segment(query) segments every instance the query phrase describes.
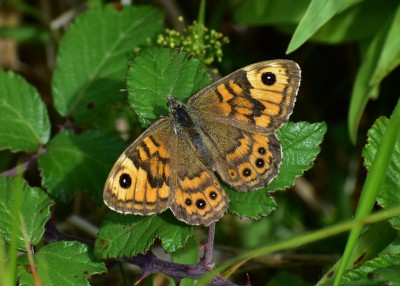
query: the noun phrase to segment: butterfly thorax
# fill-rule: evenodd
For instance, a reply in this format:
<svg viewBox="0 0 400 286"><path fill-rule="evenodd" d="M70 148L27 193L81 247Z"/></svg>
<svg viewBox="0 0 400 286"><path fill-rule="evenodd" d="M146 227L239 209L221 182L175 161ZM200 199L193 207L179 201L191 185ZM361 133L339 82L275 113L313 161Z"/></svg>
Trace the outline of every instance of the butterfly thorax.
<svg viewBox="0 0 400 286"><path fill-rule="evenodd" d="M199 157L203 162L206 165L213 170L212 163L212 158L211 153L207 147L205 143L205 135L201 130L200 125L196 116L196 112L192 106L187 105L172 97L167 97L170 116L171 114L172 118L174 130L178 137L187 141L198 153Z"/></svg>

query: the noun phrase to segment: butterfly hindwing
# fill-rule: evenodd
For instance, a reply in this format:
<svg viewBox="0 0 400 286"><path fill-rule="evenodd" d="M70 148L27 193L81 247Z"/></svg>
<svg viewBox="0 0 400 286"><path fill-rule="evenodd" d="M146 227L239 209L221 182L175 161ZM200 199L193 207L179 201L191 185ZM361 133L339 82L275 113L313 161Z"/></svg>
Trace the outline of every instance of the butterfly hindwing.
<svg viewBox="0 0 400 286"><path fill-rule="evenodd" d="M214 174L196 152L192 143L183 135L177 135L178 140L173 144L177 147L173 151L171 165L174 166L174 172L171 176L171 185L174 189L174 197L171 203L171 209L177 218L191 224L197 225L199 224L208 225L213 222L219 220L223 215L228 207L228 197Z"/></svg>
<svg viewBox="0 0 400 286"><path fill-rule="evenodd" d="M280 143L274 133L255 133L250 130L248 131L230 125L226 125L222 122L214 120L211 116L210 118L197 119L202 120L200 124L203 128L205 141L211 151L213 160L213 167L223 181L236 190L241 191L250 191L264 186L277 176L282 157Z"/></svg>

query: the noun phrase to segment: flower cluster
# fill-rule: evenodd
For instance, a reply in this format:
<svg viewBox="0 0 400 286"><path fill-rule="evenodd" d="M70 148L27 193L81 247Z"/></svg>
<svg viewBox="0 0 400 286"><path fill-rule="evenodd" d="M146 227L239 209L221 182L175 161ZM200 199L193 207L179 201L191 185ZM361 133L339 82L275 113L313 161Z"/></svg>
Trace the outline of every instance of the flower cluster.
<svg viewBox="0 0 400 286"><path fill-rule="evenodd" d="M186 51L195 55L207 65L211 64L216 58L219 62L222 61L222 45L228 43L229 39L222 34L212 29L209 29L202 24L194 20L193 24L184 29L183 33L170 29L166 29L163 34L158 35L157 44L165 47L174 48L182 48ZM179 21L183 22L183 18L180 16Z"/></svg>

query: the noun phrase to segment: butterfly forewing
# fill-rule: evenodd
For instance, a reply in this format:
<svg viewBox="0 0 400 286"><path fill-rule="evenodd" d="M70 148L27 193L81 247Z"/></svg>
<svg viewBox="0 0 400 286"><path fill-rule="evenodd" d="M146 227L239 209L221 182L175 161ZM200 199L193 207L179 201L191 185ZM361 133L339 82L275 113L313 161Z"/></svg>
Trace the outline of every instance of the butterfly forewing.
<svg viewBox="0 0 400 286"><path fill-rule="evenodd" d="M170 147L169 139L174 137L173 129L168 116L158 121L148 129L131 145L130 145L118 159L110 173L106 183L103 195L105 203L112 209L118 212L125 213L140 214L144 215L162 212L169 207L171 199L170 175L172 171L170 161Z"/></svg>
<svg viewBox="0 0 400 286"><path fill-rule="evenodd" d="M295 62L288 60L274 60L253 64L237 71L225 77L202 90L190 99L188 103L198 109L205 116L211 116L217 120L225 122L230 125L241 127L246 130L250 129L264 132L268 129L270 133L276 131L289 117L292 112L300 82L300 69Z"/></svg>
<svg viewBox="0 0 400 286"><path fill-rule="evenodd" d="M112 209L118 212L145 215L162 212L169 207L178 219L193 225L201 224L206 225L218 220L222 217L228 206L228 198L216 177L204 164L195 152L193 147L184 135L177 135L170 117L165 117L153 125L140 136L132 145L128 147L115 164L107 180L104 191L104 201Z"/></svg>

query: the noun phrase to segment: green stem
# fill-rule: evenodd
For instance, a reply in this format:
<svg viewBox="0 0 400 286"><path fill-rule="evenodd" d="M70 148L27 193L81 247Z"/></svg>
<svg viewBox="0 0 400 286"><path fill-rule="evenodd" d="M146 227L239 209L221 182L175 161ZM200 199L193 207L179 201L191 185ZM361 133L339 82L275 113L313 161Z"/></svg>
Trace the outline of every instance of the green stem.
<svg viewBox="0 0 400 286"><path fill-rule="evenodd" d="M125 286L129 286L130 284L124 268L122 262L119 261L118 264L119 270L121 274L122 280L123 285Z"/></svg>
<svg viewBox="0 0 400 286"><path fill-rule="evenodd" d="M205 14L206 0L201 0L199 10L198 19L198 23L202 25L203 26L205 26Z"/></svg>

